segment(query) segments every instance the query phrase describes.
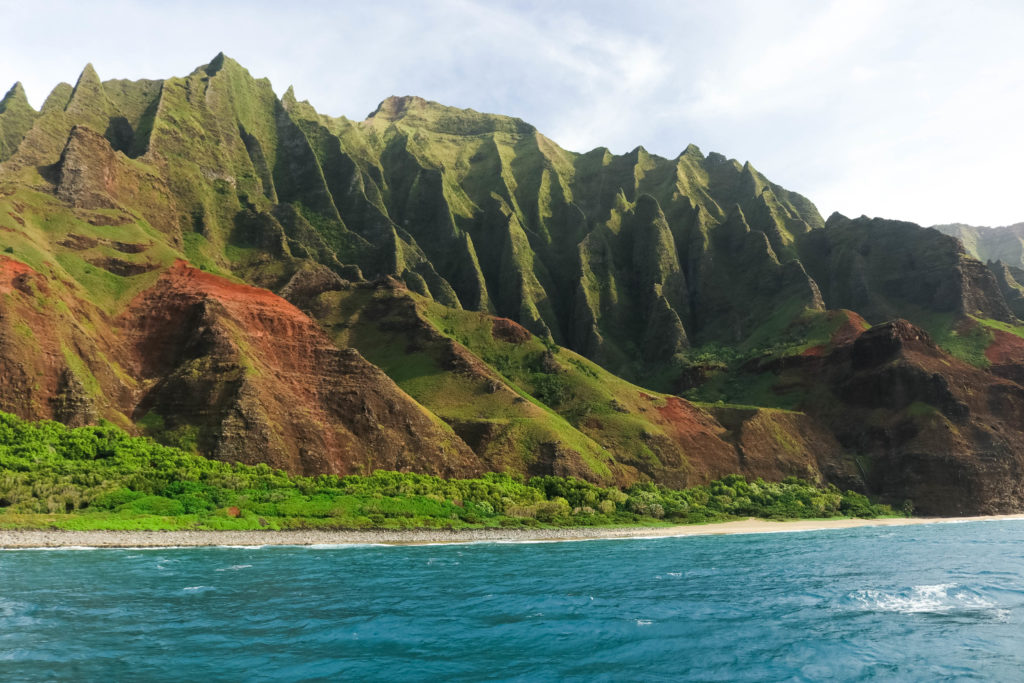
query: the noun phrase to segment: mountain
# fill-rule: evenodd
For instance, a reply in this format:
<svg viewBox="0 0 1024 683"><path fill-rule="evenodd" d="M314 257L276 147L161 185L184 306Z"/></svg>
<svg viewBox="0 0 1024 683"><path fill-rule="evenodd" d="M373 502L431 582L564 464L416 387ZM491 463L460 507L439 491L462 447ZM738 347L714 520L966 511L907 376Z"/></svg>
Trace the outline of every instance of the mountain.
<svg viewBox="0 0 1024 683"><path fill-rule="evenodd" d="M0 103L0 368L0 410L79 425L103 420L215 458L272 464L296 473L346 473L388 468L457 476L497 469L529 475L552 473L617 484L649 480L681 486L736 472L773 479L796 475L862 490L929 511L1015 510L1024 499L1015 475L1024 462L1016 397L1024 374L1024 292L1011 265L983 264L956 239L909 223L834 215L825 222L809 199L774 184L751 166L691 146L671 160L646 151L570 153L520 119L448 107L416 97L388 97L363 122L325 116L221 54L185 77L154 81L102 81L90 65L72 85L59 84L36 113L17 84Z"/></svg>
<svg viewBox="0 0 1024 683"><path fill-rule="evenodd" d="M931 226L935 230L954 237L960 240L969 254L982 261L998 261L1016 269L1024 269L1024 223L998 227L980 227L957 223Z"/></svg>
<svg viewBox="0 0 1024 683"><path fill-rule="evenodd" d="M979 227L962 224L952 224L931 226L936 230L959 239L967 252L976 259L984 261L995 276L1001 291L1014 315L1019 318L1024 317L1024 259L1024 222L1013 225L993 228Z"/></svg>

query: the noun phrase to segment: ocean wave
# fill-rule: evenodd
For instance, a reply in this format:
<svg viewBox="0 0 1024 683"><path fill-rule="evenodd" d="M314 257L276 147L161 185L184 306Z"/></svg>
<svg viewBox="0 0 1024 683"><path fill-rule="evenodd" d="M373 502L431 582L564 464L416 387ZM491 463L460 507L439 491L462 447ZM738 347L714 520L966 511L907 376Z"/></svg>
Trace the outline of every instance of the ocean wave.
<svg viewBox="0 0 1024 683"><path fill-rule="evenodd" d="M242 565L233 565L229 567L215 569L218 572L233 571L237 571L243 569L250 568L254 565L248 564Z"/></svg>
<svg viewBox="0 0 1024 683"><path fill-rule="evenodd" d="M1006 610L1000 610L995 602L973 590L961 587L955 583L918 585L902 591L886 591L874 589L865 589L852 592L848 596L852 603L866 611L885 612L894 612L907 614L928 613L964 613L993 612L998 615L1006 613Z"/></svg>
<svg viewBox="0 0 1024 683"><path fill-rule="evenodd" d="M8 599L0 597L0 617L5 619L13 617L26 611L30 608L29 604L24 602Z"/></svg>

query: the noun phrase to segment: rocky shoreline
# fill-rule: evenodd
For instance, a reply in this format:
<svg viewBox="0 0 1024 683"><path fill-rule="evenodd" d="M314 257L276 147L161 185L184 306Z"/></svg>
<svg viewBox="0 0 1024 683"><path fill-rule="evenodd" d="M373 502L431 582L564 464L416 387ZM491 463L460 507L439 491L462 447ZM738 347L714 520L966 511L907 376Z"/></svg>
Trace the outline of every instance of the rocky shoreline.
<svg viewBox="0 0 1024 683"><path fill-rule="evenodd" d="M656 527L517 529L475 529L441 530L435 529L387 530L207 531L79 531L57 530L0 530L0 549L49 548L137 548L227 546L303 546L365 544L408 545L432 543L515 542L534 542L766 533L843 529L870 526L900 526L921 524L1024 520L1024 513L978 517L805 520L779 522L754 519L699 525Z"/></svg>

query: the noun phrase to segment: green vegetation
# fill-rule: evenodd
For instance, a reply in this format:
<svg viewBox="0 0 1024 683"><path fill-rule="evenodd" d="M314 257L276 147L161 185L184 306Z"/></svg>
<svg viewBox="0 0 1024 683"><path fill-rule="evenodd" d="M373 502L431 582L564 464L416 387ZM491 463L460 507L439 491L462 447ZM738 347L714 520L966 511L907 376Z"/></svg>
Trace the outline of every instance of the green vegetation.
<svg viewBox="0 0 1024 683"><path fill-rule="evenodd" d="M786 409L798 409L806 403L807 397L804 388L786 386L774 372L763 369L778 359L806 354L823 355L833 349L835 335L845 326L867 327L847 310L820 311L805 309L794 316L791 312L778 316L760 328L742 344L728 345L712 342L689 350L680 356L674 375L680 372L685 376L702 376L701 385L688 388L682 395L693 402L714 404L720 402L731 404Z"/></svg>
<svg viewBox="0 0 1024 683"><path fill-rule="evenodd" d="M595 491L597 505L514 478L473 480L502 494L477 500L449 482L395 475L407 490L387 494L379 477L304 479L193 458L199 449L285 462L252 442L296 456L311 471L351 466L372 432L392 446L419 431L366 409L360 447L306 455L310 430L335 429L337 396L329 363L288 368L291 355L261 341L288 336L284 305L245 321L197 276L188 291L158 298L157 281L179 257L203 271L273 290L318 321L340 347L356 349L427 410L440 436L401 452L393 467L444 471L455 449L482 472L571 472L606 485L646 478L680 486L698 479L705 459L713 471L832 473L828 444L812 432L834 432L836 458L848 443L876 456L966 451L992 452L1000 410L997 401L966 400L983 391L946 357L950 374L910 353L897 371L926 370L936 382L905 381L898 372L874 377L863 394L910 388L904 417L924 431L896 430L888 412L845 393L846 346L868 325L902 317L922 326L951 355L981 368L1015 346L1001 332L1024 335L1007 309L1024 318L1020 241L1011 241L1006 267L967 260L956 241L911 224L834 215L827 226L809 200L773 184L751 166L691 147L674 160L646 153L569 152L518 119L451 108L417 98L390 98L362 123L323 116L221 54L184 77L157 81L105 81L89 65L74 88L61 83L36 113L17 84L0 102L0 218L4 347L0 359L26 376L0 390L1 406L80 424L103 417L130 428L144 394L152 408L133 428L187 454L98 432L81 438L113 450L101 457L80 457L49 437L18 440L1 492L6 523L30 524L25 515L57 515L57 524L223 526L651 523L659 518L690 521L746 512L744 498L766 515L788 490L753 482L754 495L709 494L709 503L666 490ZM940 378L984 429L962 429L930 407ZM837 494L811 488L795 497L805 508L831 510ZM765 448L764 459L732 460L745 439ZM358 399L391 386L379 379L344 389ZM272 401L277 378L296 389L284 411ZM164 325L183 329L173 348L161 349ZM292 348L303 359L320 341L315 334ZM218 433L214 427L239 414L244 426ZM981 255L981 236L972 232L966 246ZM907 487L920 478L895 476L885 480ZM709 412L694 410L676 395L702 402ZM872 427L849 439L847 423ZM1017 451L1007 436L1001 455ZM188 424L194 407L203 427Z"/></svg>
<svg viewBox="0 0 1024 683"><path fill-rule="evenodd" d="M919 316L920 323L929 333L939 347L952 356L975 367L986 368L990 365L985 353L993 340L993 333L983 324L964 324L948 314L933 314Z"/></svg>
<svg viewBox="0 0 1024 683"><path fill-rule="evenodd" d="M578 479L546 476L526 481L494 472L475 479L446 480L433 476L383 471L367 476L291 477L264 464L252 466L215 461L129 435L111 425L70 429L56 422L28 422L0 412L0 527L49 527L76 529L422 528L625 525L705 522L752 516L778 519L893 515L891 508L873 504L863 495L820 487L792 478L780 483L748 482L736 475L706 485L678 491L650 483L637 484L625 490L601 487Z"/></svg>
<svg viewBox="0 0 1024 683"><path fill-rule="evenodd" d="M990 364L985 355L986 350L993 340L991 333L986 330L981 326L973 326L967 332L963 333L951 328L936 337L936 343L944 350L952 356L971 365L981 368L987 368Z"/></svg>
<svg viewBox="0 0 1024 683"><path fill-rule="evenodd" d="M183 249L186 256L191 264L203 270L223 276L228 275L217 266L215 260L208 255L211 250L209 243L203 235L195 232L185 233L183 237Z"/></svg>
<svg viewBox="0 0 1024 683"><path fill-rule="evenodd" d="M1024 325L1012 325L993 319L969 316L980 325L987 328L999 330L1019 337L1024 338Z"/></svg>
<svg viewBox="0 0 1024 683"><path fill-rule="evenodd" d="M958 319L951 315L923 314L916 319L929 333L939 347L957 359L979 368L988 368L991 364L986 356L986 352L995 340L994 330L1024 338L1024 325L1013 325L990 318L974 316Z"/></svg>

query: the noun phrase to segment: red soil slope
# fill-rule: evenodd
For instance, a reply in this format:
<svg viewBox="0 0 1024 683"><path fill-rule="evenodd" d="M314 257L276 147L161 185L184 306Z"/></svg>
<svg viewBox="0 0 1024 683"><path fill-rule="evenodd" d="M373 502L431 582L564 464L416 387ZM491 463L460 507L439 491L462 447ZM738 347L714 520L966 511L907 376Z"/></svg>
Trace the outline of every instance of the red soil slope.
<svg viewBox="0 0 1024 683"><path fill-rule="evenodd" d="M338 350L313 321L285 300L268 291L236 283L178 262L150 289L140 295L122 317L129 354L127 363L133 373L150 386L133 412L137 420L151 413L166 421L165 428L196 428L200 447L222 459L268 463L295 473L349 473L380 468L421 471L445 475L472 475L484 469L469 449L355 350Z"/></svg>

